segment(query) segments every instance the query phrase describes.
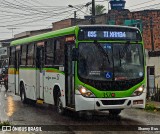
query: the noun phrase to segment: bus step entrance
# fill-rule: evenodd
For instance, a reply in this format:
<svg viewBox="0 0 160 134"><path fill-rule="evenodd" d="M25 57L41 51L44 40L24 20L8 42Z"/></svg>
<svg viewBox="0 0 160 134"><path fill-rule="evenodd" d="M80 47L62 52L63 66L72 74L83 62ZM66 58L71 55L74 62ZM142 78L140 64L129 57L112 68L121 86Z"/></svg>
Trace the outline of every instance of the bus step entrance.
<svg viewBox="0 0 160 134"><path fill-rule="evenodd" d="M37 99L36 103L39 104L43 104L44 102L45 101L41 99Z"/></svg>

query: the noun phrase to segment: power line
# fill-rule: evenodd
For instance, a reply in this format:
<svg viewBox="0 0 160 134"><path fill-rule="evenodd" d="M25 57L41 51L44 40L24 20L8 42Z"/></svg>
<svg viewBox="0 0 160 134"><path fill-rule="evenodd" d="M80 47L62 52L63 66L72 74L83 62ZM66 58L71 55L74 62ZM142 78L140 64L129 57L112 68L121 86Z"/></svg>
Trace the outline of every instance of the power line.
<svg viewBox="0 0 160 134"><path fill-rule="evenodd" d="M18 9L22 10L22 11L28 11L29 10L29 13L31 9L30 9L30 6L29 9L27 9L28 7L26 8L27 5L25 4L25 7L24 6L16 5L16 4L12 4L11 2L8 2L8 1L4 0L3 4L4 4L4 2L6 2L15 6L12 6L12 8L14 8L17 9L17 6L19 7ZM27 14L26 13L20 13L19 12L17 13L17 12L9 12L9 11L4 11L4 10L1 10L1 12L3 12L4 13L5 12L5 13L16 14L21 16L23 15L23 16L33 16L33 15L38 15L42 13L32 13L32 14L29 14L27 13ZM46 15L46 14L55 13L53 11L55 11L55 9L52 11L52 12L47 13L47 12L45 13L45 12L43 12L43 16L45 14ZM58 8L57 11L61 11ZM9 8L11 8L10 6ZM6 19L8 19L7 17ZM32 11L33 11L33 8ZM11 16L11 15L8 15ZM24 9L25 8L25 10ZM15 17L15 15L14 16ZM6 3L5 4L6 4ZM7 5L8 5L8 4ZM24 5L24 4L23 5ZM66 9L66 8L65 9ZM27 9L27 10L26 9ZM62 10L62 9L61 9ZM37 11L37 10L36 11ZM56 13L57 14L57 13ZM18 17L18 16L17 17ZM4 19L4 18L3 18Z"/></svg>
<svg viewBox="0 0 160 134"><path fill-rule="evenodd" d="M37 19L30 21L22 22L10 25L0 26L1 27L6 27L19 25L29 23L33 23L34 22L43 20L49 18L53 17L55 14L53 15L52 13L52 15L38 19ZM65 11L64 13L66 13ZM57 14L59 14L58 12Z"/></svg>
<svg viewBox="0 0 160 134"><path fill-rule="evenodd" d="M40 2L37 0L30 0L33 2L37 4L38 3L40 5L47 5Z"/></svg>
<svg viewBox="0 0 160 134"><path fill-rule="evenodd" d="M79 8L77 8L76 12L81 11L85 6L84 4L82 7L78 9ZM68 16L63 19L66 19L75 13L73 12Z"/></svg>
<svg viewBox="0 0 160 134"><path fill-rule="evenodd" d="M130 10L142 9L155 6L160 4L160 3L156 3L156 4L145 6L133 9Z"/></svg>
<svg viewBox="0 0 160 134"><path fill-rule="evenodd" d="M18 18L20 16L30 16L39 15L37 16L44 15L42 16L47 15L53 14L57 15L59 12L61 15L61 12L59 11L64 10L66 14L68 11L72 11L70 10L66 10L67 8L63 9L62 9L57 12L53 12L45 14L43 14L35 13L31 15L29 14L20 13L7 11L1 10L0 11L4 13L2 14L6 13L9 13L10 15L7 14L4 16L5 18L0 18L4 20L5 19L9 19L11 18L6 18L6 15L7 16L12 17L13 16L14 18L17 17ZM0 17L4 17L2 15ZM17 15L14 15L15 13ZM14 14L12 15L10 14Z"/></svg>
<svg viewBox="0 0 160 134"><path fill-rule="evenodd" d="M156 0L150 0L150 1L141 3L128 7L125 8L129 8L137 6L148 3L155 1Z"/></svg>
<svg viewBox="0 0 160 134"><path fill-rule="evenodd" d="M23 11L32 12L30 13L36 12L41 13L39 12L45 13L46 13L46 12L38 10L34 8L31 8L31 7L16 0L15 1L21 5L17 5L11 2L9 2L5 0L2 2L3 3L1 4L8 5L8 8L13 8L17 10L18 9Z"/></svg>
<svg viewBox="0 0 160 134"><path fill-rule="evenodd" d="M45 12L40 10L34 9L36 8L31 8L29 5L28 7L25 3L25 7L23 3L23 7L22 5L17 5L13 3L9 2L8 2L4 0L4 2L2 2L3 4L8 6L8 8L13 8L17 10L18 9L23 11L24 12L25 11L33 13L28 15L32 15L36 13L33 12L38 12L35 14L40 13L46 14L50 13L46 11ZM56 10L54 7L54 10L53 8L51 12L55 11L58 10L56 11L62 10L67 8L66 6L65 8L59 7L58 9L58 6ZM52 9L47 10L49 11ZM3 6L1 5L0 5L1 7ZM46 7L45 11L47 9ZM5 12L4 10L3 12Z"/></svg>
<svg viewBox="0 0 160 134"><path fill-rule="evenodd" d="M71 11L73 10L69 9L67 10L63 10L58 12L48 13L50 14L39 14L37 13L32 15L28 14L18 13L18 15L31 16L37 15L39 16L42 15L41 16L53 14L57 15L59 12L61 16L61 13L64 13L62 12L66 13ZM14 12L9 12L0 10L2 12L10 13L17 14L17 12L12 13ZM11 17L13 15L9 15ZM14 15L14 19L15 17L16 15ZM4 16L5 18L7 15ZM18 17L19 16L17 16L17 17ZM2 16L2 17L3 17L3 16Z"/></svg>

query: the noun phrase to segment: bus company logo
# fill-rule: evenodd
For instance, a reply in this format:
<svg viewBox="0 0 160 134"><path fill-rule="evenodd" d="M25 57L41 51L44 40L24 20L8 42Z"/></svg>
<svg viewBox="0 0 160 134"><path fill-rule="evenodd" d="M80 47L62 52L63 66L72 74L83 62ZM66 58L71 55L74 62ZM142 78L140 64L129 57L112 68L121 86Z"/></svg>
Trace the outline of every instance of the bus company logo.
<svg viewBox="0 0 160 134"><path fill-rule="evenodd" d="M114 93L104 93L104 98L115 98L116 94Z"/></svg>

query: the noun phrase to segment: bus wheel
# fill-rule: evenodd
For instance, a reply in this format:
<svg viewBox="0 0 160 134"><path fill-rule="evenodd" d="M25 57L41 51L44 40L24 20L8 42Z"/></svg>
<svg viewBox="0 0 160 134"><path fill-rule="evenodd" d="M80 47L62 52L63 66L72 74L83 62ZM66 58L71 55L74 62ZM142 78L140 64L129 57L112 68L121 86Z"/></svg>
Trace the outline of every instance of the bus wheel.
<svg viewBox="0 0 160 134"><path fill-rule="evenodd" d="M111 109L110 111L109 109L109 114L112 116L117 116L121 113L121 109Z"/></svg>
<svg viewBox="0 0 160 134"><path fill-rule="evenodd" d="M22 103L25 103L23 104L27 103L26 92L25 94L24 84L21 84L20 87L20 95Z"/></svg>
<svg viewBox="0 0 160 134"><path fill-rule="evenodd" d="M62 101L61 100L61 96L60 91L57 96L57 106L56 104L57 108L57 112L62 115L63 115L65 111L63 107Z"/></svg>

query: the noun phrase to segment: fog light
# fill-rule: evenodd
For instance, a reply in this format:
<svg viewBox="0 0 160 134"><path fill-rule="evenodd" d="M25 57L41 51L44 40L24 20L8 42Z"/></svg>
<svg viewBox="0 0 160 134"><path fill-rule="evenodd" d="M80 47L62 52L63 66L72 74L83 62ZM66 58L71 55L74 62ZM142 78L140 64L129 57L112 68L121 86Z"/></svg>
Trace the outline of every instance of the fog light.
<svg viewBox="0 0 160 134"><path fill-rule="evenodd" d="M139 104L143 104L143 100L134 100L133 103L133 105Z"/></svg>

